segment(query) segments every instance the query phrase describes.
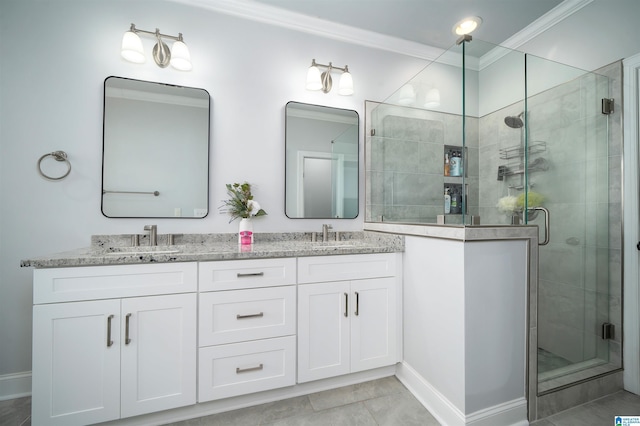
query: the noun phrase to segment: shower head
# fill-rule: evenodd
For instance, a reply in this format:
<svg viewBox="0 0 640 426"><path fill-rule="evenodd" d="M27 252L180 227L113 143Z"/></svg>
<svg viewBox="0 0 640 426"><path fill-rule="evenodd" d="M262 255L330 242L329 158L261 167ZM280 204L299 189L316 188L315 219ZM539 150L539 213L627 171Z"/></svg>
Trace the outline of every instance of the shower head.
<svg viewBox="0 0 640 426"><path fill-rule="evenodd" d="M523 127L524 123L521 117L522 117L524 113L522 113L517 116L509 116L505 117L504 121L506 125L512 128L518 129Z"/></svg>

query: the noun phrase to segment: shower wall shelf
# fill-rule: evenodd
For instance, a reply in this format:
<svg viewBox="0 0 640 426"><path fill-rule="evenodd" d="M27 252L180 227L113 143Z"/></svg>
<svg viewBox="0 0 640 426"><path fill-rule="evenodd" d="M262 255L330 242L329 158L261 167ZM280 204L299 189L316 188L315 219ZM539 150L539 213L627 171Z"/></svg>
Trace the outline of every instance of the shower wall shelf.
<svg viewBox="0 0 640 426"><path fill-rule="evenodd" d="M500 159L505 160L515 158L522 158L525 152L524 148L520 146L513 146L511 147L503 148L499 149L499 153ZM542 141L535 141L528 145L528 154L535 154L540 153L546 151L546 142Z"/></svg>

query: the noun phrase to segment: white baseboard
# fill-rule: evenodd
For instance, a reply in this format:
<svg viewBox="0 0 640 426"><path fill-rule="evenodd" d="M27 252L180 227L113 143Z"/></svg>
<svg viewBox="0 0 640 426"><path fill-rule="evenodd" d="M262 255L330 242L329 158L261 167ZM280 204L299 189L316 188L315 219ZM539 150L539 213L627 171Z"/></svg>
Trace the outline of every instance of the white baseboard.
<svg viewBox="0 0 640 426"><path fill-rule="evenodd" d="M485 409L478 411L466 416L467 421L466 425L475 426L494 426L498 425L511 426L528 426L527 413L527 400L523 397L512 401L507 402Z"/></svg>
<svg viewBox="0 0 640 426"><path fill-rule="evenodd" d="M31 395L31 371L26 372L16 373L5 375L0 375L0 401L4 400L8 400Z"/></svg>
<svg viewBox="0 0 640 426"><path fill-rule="evenodd" d="M396 376L441 424L451 426L525 426L529 425L527 418L527 402L524 397L466 415L406 363L402 363L397 366Z"/></svg>

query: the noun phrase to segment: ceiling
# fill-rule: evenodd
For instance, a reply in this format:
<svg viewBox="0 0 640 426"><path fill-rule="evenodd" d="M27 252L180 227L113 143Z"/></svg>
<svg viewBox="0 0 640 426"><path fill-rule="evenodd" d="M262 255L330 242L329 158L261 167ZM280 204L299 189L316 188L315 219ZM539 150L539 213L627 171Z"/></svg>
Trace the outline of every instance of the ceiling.
<svg viewBox="0 0 640 426"><path fill-rule="evenodd" d="M501 44L508 39L560 4L564 0L253 0L259 3L339 24L447 50L459 37L452 32L453 25L467 16L479 16L483 21L482 25L472 34L474 38L494 44Z"/></svg>

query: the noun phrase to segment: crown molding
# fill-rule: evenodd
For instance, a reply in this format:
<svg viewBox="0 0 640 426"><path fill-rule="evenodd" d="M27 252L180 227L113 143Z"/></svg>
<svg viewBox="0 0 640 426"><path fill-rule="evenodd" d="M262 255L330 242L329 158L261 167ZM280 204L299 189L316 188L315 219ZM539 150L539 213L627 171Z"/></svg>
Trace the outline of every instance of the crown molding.
<svg viewBox="0 0 640 426"><path fill-rule="evenodd" d="M503 48L516 50L542 33L575 13L584 7L593 2L593 0L564 0L563 2L511 37L500 44L500 46L483 55L478 66L482 69L491 64L508 53Z"/></svg>
<svg viewBox="0 0 640 426"><path fill-rule="evenodd" d="M172 0L172 1L221 13L281 27L343 42L403 54L409 56L432 61L439 57L445 50L420 43L393 37L370 31L360 29L285 10L250 0Z"/></svg>
<svg viewBox="0 0 640 426"><path fill-rule="evenodd" d="M344 25L286 10L250 0L173 0L171 1L263 23L277 26L347 43L393 52L421 59L460 66L459 55L428 45L385 35ZM505 48L515 50L592 2L594 0L564 0L564 1L528 26L500 44L499 47L486 54L476 62L475 58L468 58L467 66L472 69L480 70L494 62L506 54Z"/></svg>

